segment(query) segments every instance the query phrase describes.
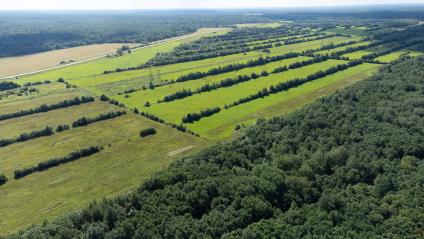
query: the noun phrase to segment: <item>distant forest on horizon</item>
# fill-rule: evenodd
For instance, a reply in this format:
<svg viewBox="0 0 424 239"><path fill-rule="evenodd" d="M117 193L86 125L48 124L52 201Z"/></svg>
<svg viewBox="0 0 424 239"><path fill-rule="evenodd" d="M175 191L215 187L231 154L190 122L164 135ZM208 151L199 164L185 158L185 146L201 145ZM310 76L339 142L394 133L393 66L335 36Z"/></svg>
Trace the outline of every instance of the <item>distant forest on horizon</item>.
<svg viewBox="0 0 424 239"><path fill-rule="evenodd" d="M191 33L202 27L228 27L235 24L246 23L268 22L284 20L310 21L316 19L328 18L330 24L332 19L345 19L347 23L353 19L365 21L372 19L399 19L401 23L407 19L424 19L424 5L406 5L402 6L362 6L355 8L325 8L285 9L213 10L183 10L167 11L163 10L105 11L58 11L0 12L0 57L6 57L23 55L90 44L109 43L146 43L163 39Z"/></svg>

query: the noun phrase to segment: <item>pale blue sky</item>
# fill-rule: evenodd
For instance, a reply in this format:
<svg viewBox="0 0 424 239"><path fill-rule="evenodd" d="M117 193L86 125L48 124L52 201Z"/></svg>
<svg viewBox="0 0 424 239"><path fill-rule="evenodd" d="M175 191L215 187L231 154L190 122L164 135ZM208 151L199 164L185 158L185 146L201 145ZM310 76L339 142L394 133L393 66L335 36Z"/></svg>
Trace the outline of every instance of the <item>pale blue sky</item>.
<svg viewBox="0 0 424 239"><path fill-rule="evenodd" d="M351 5L386 4L424 3L424 0L0 0L0 10L29 10L52 9L58 10L95 9L167 9L190 8L256 8L260 7L265 8L273 7L320 6Z"/></svg>

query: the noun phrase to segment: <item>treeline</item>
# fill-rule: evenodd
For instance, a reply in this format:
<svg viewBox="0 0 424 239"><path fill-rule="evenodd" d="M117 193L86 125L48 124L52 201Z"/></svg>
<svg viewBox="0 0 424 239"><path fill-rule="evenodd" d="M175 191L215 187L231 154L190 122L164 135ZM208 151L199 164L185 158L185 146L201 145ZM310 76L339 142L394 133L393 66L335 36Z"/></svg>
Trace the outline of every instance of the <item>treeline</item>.
<svg viewBox="0 0 424 239"><path fill-rule="evenodd" d="M16 82L0 81L0 91L4 91L18 88L20 87L20 85L15 83Z"/></svg>
<svg viewBox="0 0 424 239"><path fill-rule="evenodd" d="M21 117L29 115L38 113L42 113L62 108L66 108L72 106L88 103L93 102L94 98L90 96L82 96L81 98L77 97L73 98L75 99L61 101L61 102L49 105L44 104L35 108L27 110L22 110L18 112L7 114L0 114L0 121L15 118Z"/></svg>
<svg viewBox="0 0 424 239"><path fill-rule="evenodd" d="M86 126L93 123L106 120L115 118L126 114L126 111L113 111L104 114L100 114L100 115L94 118L89 118L85 117L85 116L77 120L72 123L72 127L74 128Z"/></svg>
<svg viewBox="0 0 424 239"><path fill-rule="evenodd" d="M156 122L164 124L170 126L175 129L181 132L190 134L195 136L200 137L200 135L192 131L181 124L175 124L171 122L167 122L164 120L152 114L151 114L144 112L140 112L140 115L149 119Z"/></svg>
<svg viewBox="0 0 424 239"><path fill-rule="evenodd" d="M352 67L362 64L362 61L350 61L350 62L332 67L323 71L320 71L310 75L308 77L299 79L298 78L284 82L278 83L280 84L270 86L269 89L265 88L261 90L256 93L244 98L238 100L229 105L224 106L226 109L245 103L274 94L294 88L311 81L322 78L329 75L334 74L338 72L346 69Z"/></svg>
<svg viewBox="0 0 424 239"><path fill-rule="evenodd" d="M141 133L139 134L141 138L147 137L148 136L153 135L157 133L156 129L152 128L149 128L145 129L139 132Z"/></svg>
<svg viewBox="0 0 424 239"><path fill-rule="evenodd" d="M57 238L63 235L72 238L219 238L225 239L248 238L350 238L354 239L371 238L392 238L413 239L422 238L424 160L424 116L419 112L424 106L423 88L424 62L423 57L411 60L404 58L394 64L384 65L377 75L333 94L322 98L291 114L266 120L258 120L256 125L245 129L242 136L209 147L199 152L176 161L166 169L144 181L137 189L114 198L99 200L82 209L49 222L30 227L11 236L11 238Z"/></svg>
<svg viewBox="0 0 424 239"><path fill-rule="evenodd" d="M267 21L261 16L246 16L240 14L209 12L200 13L184 12L186 13L156 12L130 13L117 12L111 13L95 13L83 12L67 14L60 13L48 14L39 12L28 14L20 14L18 18L14 13L3 14L0 18L1 25L0 38L0 57L15 56L84 45L107 43L138 43L147 44L151 42L194 32L200 28L226 26L241 22L248 22Z"/></svg>
<svg viewBox="0 0 424 239"><path fill-rule="evenodd" d="M49 127L45 127L44 129L40 130L36 130L29 133L24 133L17 137L13 139L0 139L0 147L4 147L15 143L28 141L29 140L47 136L50 136L54 134L54 132L53 128Z"/></svg>
<svg viewBox="0 0 424 239"><path fill-rule="evenodd" d="M293 63L288 66L284 66L276 68L270 73L266 71L262 71L260 74L254 73L250 75L240 75L236 77L232 78L228 78L223 80L218 83L206 84L193 91L189 89L185 89L166 96L162 100L158 100L158 103L166 102L170 102L176 100L181 99L192 96L194 94L199 94L204 92L208 92L214 90L225 87L229 87L240 83L245 82L263 77L269 76L271 74L281 73L290 69L295 69L317 63L322 62L328 60L328 56L318 56L311 59Z"/></svg>
<svg viewBox="0 0 424 239"><path fill-rule="evenodd" d="M198 113L188 113L187 115L182 118L182 122L185 123L192 123L196 121L198 121L202 118L211 116L212 115L220 112L222 110L218 107L213 107L215 108L207 108L203 110L202 110Z"/></svg>
<svg viewBox="0 0 424 239"><path fill-rule="evenodd" d="M104 148L98 146L92 147L94 146L86 148L85 148L75 152L70 153L69 155L61 158L55 158L42 162L39 163L35 166L30 167L28 168L16 170L14 172L14 177L15 179L19 179L29 175L36 172L41 172L51 168L59 166L59 165L74 161L82 158L90 156L99 152Z"/></svg>

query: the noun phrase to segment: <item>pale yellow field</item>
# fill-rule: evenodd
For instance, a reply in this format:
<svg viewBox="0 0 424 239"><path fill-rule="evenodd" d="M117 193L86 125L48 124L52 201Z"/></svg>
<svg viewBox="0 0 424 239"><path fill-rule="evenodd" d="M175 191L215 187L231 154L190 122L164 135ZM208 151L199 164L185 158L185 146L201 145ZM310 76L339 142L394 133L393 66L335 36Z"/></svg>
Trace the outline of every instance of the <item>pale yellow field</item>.
<svg viewBox="0 0 424 239"><path fill-rule="evenodd" d="M23 56L0 58L0 77L4 77L14 75L40 70L47 68L59 66L61 61L69 62L71 60L76 61L80 61L113 53L120 47L123 45L129 45L131 48L140 44L136 44L110 43L112 44L96 44L51 51Z"/></svg>

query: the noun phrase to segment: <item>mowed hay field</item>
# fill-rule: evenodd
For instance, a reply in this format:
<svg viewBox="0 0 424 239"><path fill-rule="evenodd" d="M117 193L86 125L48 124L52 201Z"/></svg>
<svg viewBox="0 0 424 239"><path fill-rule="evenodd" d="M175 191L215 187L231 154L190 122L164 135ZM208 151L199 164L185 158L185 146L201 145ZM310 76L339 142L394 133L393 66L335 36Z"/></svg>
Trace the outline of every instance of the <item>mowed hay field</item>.
<svg viewBox="0 0 424 239"><path fill-rule="evenodd" d="M366 63L317 79L294 88L251 101L226 109L225 106L273 85L308 76L335 66L349 62L344 60L328 59L296 68L209 91L165 103L157 103L164 97L183 90L195 91L206 84L216 84L226 79L243 75L260 74L264 71L271 72L276 68L312 59L314 55L304 55L183 82L171 82L181 76L196 72L207 72L211 69L237 63L246 63L251 60L294 52L299 53L309 50L315 50L315 56L323 53L336 52L351 47L370 44L372 42L362 42L320 51L322 46L363 40L362 36L334 36L319 40L299 34L300 43L275 45L279 40L284 41L288 36L283 34L272 39L263 40L253 39L245 45L264 44L269 40L276 40L268 51L258 50L136 70L104 74L102 71L141 65L161 52L171 52L176 46L207 36L225 34L229 29L202 29L192 35L161 42L120 57L98 59L27 76L14 80L17 84L52 81L48 83L27 87L37 89L33 93L18 96L19 89L11 90L11 94L0 94L0 114L12 113L20 110L31 109L43 104L51 104L81 96L93 96L97 100L93 102L7 120L0 121L0 140L12 138L32 131L64 124L70 125L83 116L90 118L113 111L127 111L126 115L97 122L84 127L74 128L48 136L0 147L0 169L10 180L0 187L0 235L16 231L34 223L40 223L45 219L50 219L85 206L91 201L133 190L142 180L163 169L177 159L197 151L214 142L239 135L234 126L252 124L259 118L267 118L290 113L315 100L366 78L378 69L379 65ZM55 157L64 157L70 153L91 146L101 146L105 149L96 154L15 180L13 176L15 170L33 166ZM165 124L155 122L131 111L135 108L158 117L169 123L180 125L183 116L213 107L221 107L220 112L195 122L181 124L201 136L197 137L177 130ZM156 134L143 138L139 136L140 131L151 127L157 130ZM119 106L98 100L103 94L123 105ZM150 84L169 83L152 89L142 89ZM67 84L57 81L61 76ZM148 107L144 106L147 101L152 104ZM279 26L266 25L275 29Z"/></svg>
<svg viewBox="0 0 424 239"><path fill-rule="evenodd" d="M73 61L81 61L113 53L121 46L126 45L133 47L137 46L138 44L113 43L109 44L96 44L51 51L23 56L0 58L0 78L10 76L41 70L47 68L59 66L62 61L66 62Z"/></svg>
<svg viewBox="0 0 424 239"><path fill-rule="evenodd" d="M0 235L9 232L61 215L66 212L86 206L91 200L111 196L131 189L139 184L140 180L166 167L175 159L204 147L208 141L191 135L177 131L168 126L157 123L128 111L127 115L94 123L84 127L75 128L48 136L10 145L6 147L0 147L0 169L10 180L0 188ZM0 138L5 139L48 126L54 127L60 124L69 124L83 116L94 117L102 113L122 110L122 108L98 100L94 102L8 120L0 121ZM90 146L103 146L104 150L97 154L55 167L42 172L38 172L17 180L13 179L14 170L30 167L48 159L65 156L72 152ZM24 99L21 105L14 103L15 108L28 108L41 103L51 104L57 102L57 98L53 97L48 98L32 99L30 106ZM144 138L139 137L139 131L151 127L157 129L157 134ZM85 94L82 92L74 92L70 90L69 94ZM2 113L6 109L0 107Z"/></svg>

